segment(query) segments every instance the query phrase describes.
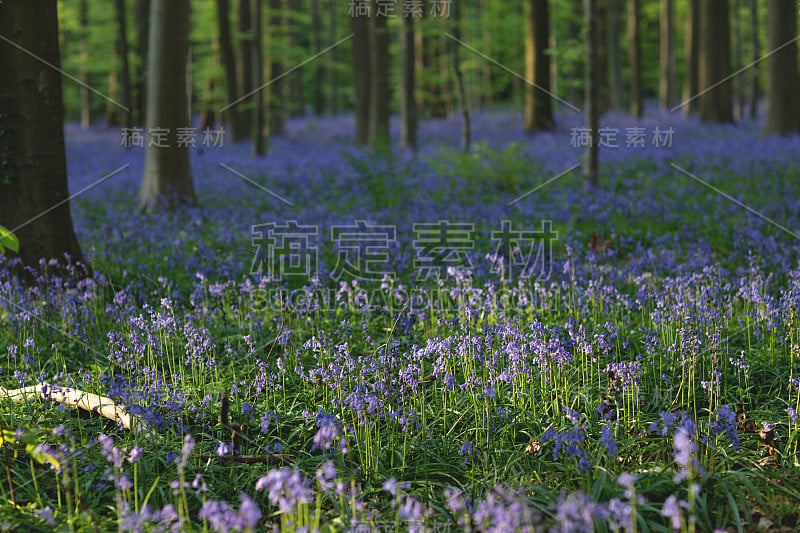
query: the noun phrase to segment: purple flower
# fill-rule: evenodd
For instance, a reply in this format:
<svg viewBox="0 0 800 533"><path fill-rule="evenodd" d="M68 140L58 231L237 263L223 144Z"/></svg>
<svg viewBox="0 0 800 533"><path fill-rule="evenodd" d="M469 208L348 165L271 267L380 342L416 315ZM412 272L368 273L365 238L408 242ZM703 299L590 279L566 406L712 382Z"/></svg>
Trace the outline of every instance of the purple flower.
<svg viewBox="0 0 800 533"><path fill-rule="evenodd" d="M326 461L323 465L318 468L315 475L321 489L325 491L332 489L335 485L334 481L337 476L337 471L332 461Z"/></svg>
<svg viewBox="0 0 800 533"><path fill-rule="evenodd" d="M141 447L137 446L134 446L131 450L128 457L128 461L131 463L134 463L138 460L141 455L142 451Z"/></svg>
<svg viewBox="0 0 800 533"><path fill-rule="evenodd" d="M53 526L57 523L56 522L51 509L50 506L45 507L47 508L34 510L34 514L41 519L45 521L48 525Z"/></svg>
<svg viewBox="0 0 800 533"><path fill-rule="evenodd" d="M244 493L240 493L240 500L241 502L239 510L239 516L245 529L255 529L258 525L261 519L262 514L258 505Z"/></svg>
<svg viewBox="0 0 800 533"><path fill-rule="evenodd" d="M614 457L617 452L617 442L613 435L613 428L609 425L603 425L601 432L601 443L606 449L608 453L609 457Z"/></svg>
<svg viewBox="0 0 800 533"><path fill-rule="evenodd" d="M665 517L670 519L672 530L679 530L681 527L681 509L676 496L673 494L667 498L662 507L660 514Z"/></svg>
<svg viewBox="0 0 800 533"><path fill-rule="evenodd" d="M226 442L220 442L217 448L216 453L218 456L224 456L229 454L231 449Z"/></svg>

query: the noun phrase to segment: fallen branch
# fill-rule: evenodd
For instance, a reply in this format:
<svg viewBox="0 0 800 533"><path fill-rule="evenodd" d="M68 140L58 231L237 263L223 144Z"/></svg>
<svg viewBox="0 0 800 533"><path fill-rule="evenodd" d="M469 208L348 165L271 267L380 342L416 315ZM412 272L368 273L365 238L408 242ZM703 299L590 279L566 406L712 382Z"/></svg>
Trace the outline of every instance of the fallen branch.
<svg viewBox="0 0 800 533"><path fill-rule="evenodd" d="M98 414L103 417L117 422L122 428L139 433L149 433L151 429L142 417L130 414L125 406L117 404L110 398L72 388L64 388L46 383L40 383L36 385L15 389L6 389L0 386L0 399L5 398L15 402L24 402L36 399L48 400L67 405Z"/></svg>

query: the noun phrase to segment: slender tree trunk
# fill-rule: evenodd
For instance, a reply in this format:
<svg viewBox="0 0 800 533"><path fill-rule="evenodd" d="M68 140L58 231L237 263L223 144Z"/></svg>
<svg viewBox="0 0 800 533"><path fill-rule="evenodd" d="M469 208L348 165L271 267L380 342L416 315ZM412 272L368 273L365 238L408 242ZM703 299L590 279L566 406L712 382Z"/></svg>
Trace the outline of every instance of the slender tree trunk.
<svg viewBox="0 0 800 533"><path fill-rule="evenodd" d="M329 74L328 74L330 90L330 102L329 106L331 114L337 115L339 110L339 97L338 74L337 69L339 56L338 48L335 48L328 53ZM328 33L328 38L330 43L335 42L337 35L337 26L336 22L337 16L337 6L339 5L335 0L331 0L329 8L330 14Z"/></svg>
<svg viewBox="0 0 800 533"><path fill-rule="evenodd" d="M252 46L253 47L251 56L252 62L253 88L260 88L263 84L263 73L264 67L263 63L262 14L262 0L251 0ZM266 145L264 135L264 112L263 91L258 91L252 96L254 104L252 115L252 127L251 136L253 144L252 150L253 156L263 156L266 152Z"/></svg>
<svg viewBox="0 0 800 533"><path fill-rule="evenodd" d="M371 79L370 70L370 49L369 16L352 16L351 21L351 30L353 34L352 44L355 103L356 133L356 143L362 145L369 144L370 104Z"/></svg>
<svg viewBox="0 0 800 533"><path fill-rule="evenodd" d="M149 29L149 22L150 0L136 0L135 7L135 13L137 37L137 54L138 58L135 77L136 113L135 123L140 126L145 124L146 88L146 65L148 56L147 52Z"/></svg>
<svg viewBox="0 0 800 533"><path fill-rule="evenodd" d="M237 80L236 61L232 42L230 26L230 9L228 0L216 0L216 9L221 57L225 78L226 106L236 101L240 93ZM234 142L244 139L246 135L243 131L240 109L238 105L223 111L223 120Z"/></svg>
<svg viewBox="0 0 800 533"><path fill-rule="evenodd" d="M727 82L721 82L732 74L730 60L730 32L728 0L700 0L700 8L701 36L699 60L699 89L702 94L700 98L700 117L702 121L717 122L733 122L733 107L731 85Z"/></svg>
<svg viewBox="0 0 800 533"><path fill-rule="evenodd" d="M217 115L216 110L219 106L216 96L217 81L213 75L207 73L204 93L202 98L203 106L198 127L198 130L202 132L207 129L212 130L216 127ZM215 34L211 41L210 56L208 60L209 66L206 72L212 72L217 70L219 58L219 38Z"/></svg>
<svg viewBox="0 0 800 533"><path fill-rule="evenodd" d="M660 47L659 58L660 62L659 91L659 106L663 109L669 109L675 105L676 97L676 60L674 48L674 23L673 19L674 9L674 4L673 0L661 0L660 5Z"/></svg>
<svg viewBox="0 0 800 533"><path fill-rule="evenodd" d="M322 116L325 112L325 93L324 89L325 83L325 60L321 58L315 62L314 69L314 86L313 90L314 112L316 117ZM321 0L311 0L312 16L312 31L315 54L319 54L322 49L323 32L321 10Z"/></svg>
<svg viewBox="0 0 800 533"><path fill-rule="evenodd" d="M240 91L239 97L250 94L253 89L252 83L253 75L251 71L252 65L251 23L250 18L250 0L236 0L235 7L237 18L237 44L238 50L236 71L237 75L237 87ZM248 99L243 101L236 106L245 132L249 136L249 126L252 122L252 101Z"/></svg>
<svg viewBox="0 0 800 533"><path fill-rule="evenodd" d="M551 94L550 59L547 48L549 41L549 13L548 0L525 0L524 6L525 32L525 77L530 83L526 83L524 110L524 128L526 132L541 131L548 131L554 129L554 125Z"/></svg>
<svg viewBox="0 0 800 533"><path fill-rule="evenodd" d="M765 133L783 135L789 135L800 131L800 102L797 97L800 93L800 72L798 72L797 45L797 5L789 0L769 0L768 7L768 50L779 50L767 57L767 113Z"/></svg>
<svg viewBox="0 0 800 533"><path fill-rule="evenodd" d="M303 69L297 69L287 75L285 84L291 97L286 99L284 109L287 109L289 116L294 117L300 117L304 115L304 104ZM305 56L305 48L301 41L301 29L296 16L301 12L300 0L287 0L287 8L284 14L285 16L284 23L287 30L287 36L289 45L288 49ZM293 57L290 53L290 68L300 62L300 58Z"/></svg>
<svg viewBox="0 0 800 533"><path fill-rule="evenodd" d="M699 91L698 73L699 69L699 50L700 46L699 5L698 1L694 1L689 2L688 15L688 25L686 30L685 39L686 68L683 95L684 106L683 110L685 115L696 115L699 110L699 99L695 98Z"/></svg>
<svg viewBox="0 0 800 533"><path fill-rule="evenodd" d="M129 54L127 36L127 26L125 14L125 0L115 0L115 8L118 30L119 51L121 59L120 81L121 89L120 93L121 97L120 103L126 107L130 108L131 104L131 84L130 75ZM130 129L133 125L133 117L131 111L125 112L122 123L124 127Z"/></svg>
<svg viewBox="0 0 800 533"><path fill-rule="evenodd" d="M483 91L483 106L488 109L492 108L494 104L494 99L492 77L492 70L494 66L485 61L481 63L481 72ZM482 49L492 57L492 34L490 26L484 23L479 26L482 28ZM480 9L482 13L489 13L489 0L480 0Z"/></svg>
<svg viewBox="0 0 800 533"><path fill-rule="evenodd" d="M608 74L610 98L610 105L612 109L621 110L624 108L624 92L622 78L622 54L620 41L621 31L621 18L623 6L622 0L608 0L607 33L608 66L609 70Z"/></svg>
<svg viewBox="0 0 800 533"><path fill-rule="evenodd" d="M284 45L284 33L282 29L282 13L283 7L282 0L270 0L270 17L268 37L268 42L270 59L268 63L268 79L273 82L266 88L266 93L268 105L268 129L270 137L283 135L285 131L286 103L287 99L286 90L286 79L281 77L283 70L283 64L280 51Z"/></svg>
<svg viewBox="0 0 800 533"><path fill-rule="evenodd" d="M87 0L80 0L79 7L79 22L80 32L79 36L81 60L80 64L79 77L82 84L80 91L81 105L81 125L83 129L87 129L91 123L91 103L89 86L90 86L89 74L88 70L89 58L88 25L88 9Z"/></svg>
<svg viewBox="0 0 800 533"><path fill-rule="evenodd" d="M115 64L108 73L108 95L110 99L117 101L119 100L118 91L118 77L116 61ZM119 122L117 118L118 107L112 101L105 101L105 121L108 127L118 126ZM119 55L118 44L115 44L114 51L115 59L119 61Z"/></svg>
<svg viewBox="0 0 800 533"><path fill-rule="evenodd" d="M190 0L152 0L149 33L147 115L146 125L151 137L147 148L143 181L139 193L140 208L150 211L174 207L183 203L195 204L196 200L189 162L188 145L179 145L177 137L179 129L188 127L189 123L186 84L187 61L189 49L190 9ZM166 130L163 142L153 143L153 131Z"/></svg>
<svg viewBox="0 0 800 533"><path fill-rule="evenodd" d="M731 28L733 31L733 68L734 72L738 72L742 67L742 48L741 9L742 5L740 0L733 0L733 15L731 19ZM744 120L744 106L745 102L744 93L744 76L739 75L733 79L734 97L735 104L733 116L737 120Z"/></svg>
<svg viewBox="0 0 800 533"><path fill-rule="evenodd" d="M608 47L608 40L607 36L608 26L608 0L594 0L595 4L595 15L598 27L597 28L598 34L596 43L597 51L597 88L599 95L599 105L598 112L601 117L611 106L610 95Z"/></svg>
<svg viewBox="0 0 800 533"><path fill-rule="evenodd" d="M599 170L599 125L600 111L599 106L600 94L598 88L599 49L598 44L600 37L599 27L601 22L597 18L595 0L584 0L585 43L586 57L585 102L587 126L590 131L591 140L586 149L583 165L584 188L588 190L597 187Z"/></svg>
<svg viewBox="0 0 800 533"><path fill-rule="evenodd" d="M628 16L627 25L627 32L629 44L629 57L631 72L630 89L631 111L631 115L636 118L641 118L643 115L643 100L641 84L642 82L642 68L640 34L639 5L639 0L627 0L627 12Z"/></svg>
<svg viewBox="0 0 800 533"><path fill-rule="evenodd" d="M461 147L464 152L468 152L470 147L471 132L470 127L470 118L469 105L466 94L463 77L460 65L459 53L460 45L456 42L450 41L449 45L451 49L458 104L461 110L462 117L461 136ZM452 17L452 31L455 38L460 40L460 10L456 9Z"/></svg>
<svg viewBox="0 0 800 533"><path fill-rule="evenodd" d="M753 44L752 51L753 49L752 61L757 61L760 57L759 21L757 0L750 0L751 27L751 35ZM751 78L750 102L749 109L749 115L751 120L757 119L759 91L759 77L760 65L755 65L749 69Z"/></svg>
<svg viewBox="0 0 800 533"><path fill-rule="evenodd" d="M0 63L3 67L3 81L0 85L0 223L15 233L19 240L19 256L25 266L38 267L40 259L63 261L65 253L74 261L84 261L74 232L70 210L63 128L62 85L61 75L54 69L45 67L37 57L59 68L60 64L57 9L56 2L25 2L17 4L13 9L6 8L0 20L0 34L37 58L5 43L0 43Z"/></svg>
<svg viewBox="0 0 800 533"><path fill-rule="evenodd" d="M389 107L390 99L389 76L389 36L386 17L377 13L377 0L372 0L373 14L371 19L370 60L370 72L371 76L370 99L369 144L382 152L389 149Z"/></svg>
<svg viewBox="0 0 800 533"><path fill-rule="evenodd" d="M416 78L415 73L416 57L413 15L405 15L402 19L402 23L400 31L401 53L401 90L400 94L401 126L401 142L404 147L416 149L417 143L417 113L415 96ZM401 0L401 13L403 13L405 3L410 0Z"/></svg>

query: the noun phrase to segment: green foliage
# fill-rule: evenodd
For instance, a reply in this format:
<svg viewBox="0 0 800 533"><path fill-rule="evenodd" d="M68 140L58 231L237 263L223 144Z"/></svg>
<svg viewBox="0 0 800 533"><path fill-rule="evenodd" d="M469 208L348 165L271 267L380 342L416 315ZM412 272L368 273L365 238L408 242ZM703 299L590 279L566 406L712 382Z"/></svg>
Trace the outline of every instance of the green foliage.
<svg viewBox="0 0 800 533"><path fill-rule="evenodd" d="M0 253L3 253L6 248L7 248L16 253L20 252L19 251L19 243L18 239L11 231L4 227L0 225Z"/></svg>

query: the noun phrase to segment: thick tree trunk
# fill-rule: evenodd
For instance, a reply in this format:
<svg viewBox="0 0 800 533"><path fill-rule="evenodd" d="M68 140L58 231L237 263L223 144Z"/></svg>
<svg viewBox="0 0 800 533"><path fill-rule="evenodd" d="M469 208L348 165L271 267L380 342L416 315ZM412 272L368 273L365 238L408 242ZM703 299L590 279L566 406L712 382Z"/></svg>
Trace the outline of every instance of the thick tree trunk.
<svg viewBox="0 0 800 533"><path fill-rule="evenodd" d="M699 55L699 71L698 78L700 95L700 117L702 121L717 122L733 122L733 111L731 84L723 81L732 74L730 59L730 32L728 0L699 0L700 6L700 19L701 35Z"/></svg>
<svg viewBox="0 0 800 533"><path fill-rule="evenodd" d="M620 39L621 33L621 18L623 6L622 0L608 0L607 29L608 71L610 105L613 110L622 110L624 107L624 91L622 79L622 55Z"/></svg>
<svg viewBox="0 0 800 533"><path fill-rule="evenodd" d="M643 115L642 76L642 68L640 34L639 5L639 0L627 0L627 32L629 48L629 58L631 71L630 90L631 115L636 118L641 118Z"/></svg>
<svg viewBox="0 0 800 533"><path fill-rule="evenodd" d="M253 75L251 71L252 67L252 57L250 9L250 0L236 0L235 7L237 18L237 43L238 51L236 68L237 78L237 87L239 91L239 97L249 94L253 89L252 83ZM243 131L249 136L249 128L252 121L251 115L252 101L248 99L241 102L236 106L241 119Z"/></svg>
<svg viewBox="0 0 800 533"><path fill-rule="evenodd" d="M751 0L750 4L751 24L751 35L753 44L752 51L752 62L757 61L760 57L759 21L757 0ZM749 116L751 120L755 120L757 116L759 92L759 65L755 65L748 70L750 70L751 82Z"/></svg>
<svg viewBox="0 0 800 533"><path fill-rule="evenodd" d="M583 77L581 68L582 63L573 55L565 76L568 81L568 101L574 105L578 105L578 102L582 101L583 95L581 91L582 85L581 80ZM583 8L582 4L582 0L571 0L570 5L576 15L573 17L569 17L566 23L567 39L567 46L577 48L583 46L579 21L577 14L582 12Z"/></svg>
<svg viewBox="0 0 800 533"><path fill-rule="evenodd" d="M352 16L351 21L351 30L353 34L352 44L355 103L356 135L356 143L362 145L368 144L369 140L371 76L370 71L370 49L369 20L368 16Z"/></svg>
<svg viewBox="0 0 800 533"><path fill-rule="evenodd" d="M147 127L151 137L147 149L143 181L139 193L139 204L141 209L152 210L171 208L184 203L194 204L196 200L190 168L188 146L179 145L177 136L180 128L187 128L189 124L186 84L187 56L189 48L190 0L152 0L152 7L148 60ZM165 130L164 141L153 143L152 132Z"/></svg>
<svg viewBox="0 0 800 533"><path fill-rule="evenodd" d="M699 16L699 5L697 1L691 1L688 10L688 18L685 36L685 42L686 68L683 95L684 106L683 110L685 115L696 115L699 110L699 100L695 97L698 93L699 84L698 80L699 62L700 35Z"/></svg>
<svg viewBox="0 0 800 533"><path fill-rule="evenodd" d="M768 50L779 50L767 57L767 113L765 133L784 135L792 134L800 131L800 80L797 57L797 22L796 3L786 0L769 0L768 9Z"/></svg>
<svg viewBox="0 0 800 533"><path fill-rule="evenodd" d="M118 31L118 41L119 53L121 61L120 70L120 103L124 106L130 108L131 104L131 84L130 75L129 52L127 37L127 26L125 12L125 0L115 0L115 12ZM133 118L131 110L127 112L120 110L124 112L122 123L124 127L130 129L133 125Z"/></svg>
<svg viewBox="0 0 800 533"><path fill-rule="evenodd" d="M402 17L402 23L400 31L401 53L401 83L400 100L401 122L401 142L404 147L416 149L417 143L417 112L415 96L416 78L415 73L416 55L413 16L407 15ZM409 0L402 0L401 5L402 10Z"/></svg>
<svg viewBox="0 0 800 533"><path fill-rule="evenodd" d="M530 83L526 83L524 107L524 128L526 132L541 131L548 131L554 129L554 124L552 107L550 69L550 57L547 52L549 40L549 17L548 0L525 0L524 8L525 30L525 77Z"/></svg>
<svg viewBox="0 0 800 533"><path fill-rule="evenodd" d="M6 43L0 43L0 63L3 67L3 81L0 85L0 224L15 232L20 241L19 256L25 265L37 267L41 258L63 261L66 253L74 262L83 260L73 228L70 210L63 129L62 82L60 74L37 59ZM21 48L57 67L60 63L56 2L29 2L17 4L13 9L6 8L0 20L0 34L12 41Z"/></svg>
<svg viewBox="0 0 800 533"><path fill-rule="evenodd" d="M370 99L369 144L379 150L389 150L389 109L390 99L389 74L389 36L386 17L377 13L377 1L373 0L373 15L371 19L370 44L370 78L371 82Z"/></svg>
<svg viewBox="0 0 800 533"><path fill-rule="evenodd" d="M252 14L251 18L252 28L252 65L251 70L253 77L253 88L260 88L263 84L263 72L262 13L262 0L251 0ZM264 135L264 112L263 91L258 91L252 95L253 104L251 136L252 140L252 152L254 156L263 156L266 152L266 147Z"/></svg>
<svg viewBox="0 0 800 533"><path fill-rule="evenodd" d="M237 78L236 63L230 28L229 4L228 0L216 0L216 8L220 48L223 70L224 70L227 105L237 100L239 93ZM241 119L240 107L238 105L223 111L223 120L234 142L246 138Z"/></svg>
<svg viewBox="0 0 800 533"><path fill-rule="evenodd" d="M600 38L599 27L601 23L597 18L595 0L584 0L585 42L586 57L585 100L586 126L590 131L591 140L586 149L583 165L583 172L584 186L587 190L595 188L598 184L599 164L599 138L600 94L598 86L598 80L599 60L598 55L599 49L597 45Z"/></svg>
<svg viewBox="0 0 800 533"><path fill-rule="evenodd" d="M148 56L147 51L149 36L149 22L150 0L136 0L135 7L135 13L137 37L137 52L138 58L135 78L136 112L135 123L138 125L144 125L146 118L145 114L146 98L146 65Z"/></svg>
<svg viewBox="0 0 800 533"><path fill-rule="evenodd" d="M79 7L79 24L80 30L79 37L80 55L81 59L79 73L79 77L82 84L80 91L81 107L81 128L86 129L91 125L91 105L90 92L89 88L90 84L88 67L89 61L88 20L88 7L87 0L80 0Z"/></svg>
<svg viewBox="0 0 800 533"><path fill-rule="evenodd" d="M283 72L283 65L280 52L283 44L284 33L282 29L282 0L270 0L270 9L268 41L270 59L268 63L268 79L272 82L266 89L266 94L268 105L268 128L269 136L279 136L285 134L286 100L286 78L278 79Z"/></svg>
<svg viewBox="0 0 800 533"><path fill-rule="evenodd" d="M660 21L659 36L660 44L659 59L660 63L659 90L659 105L661 109L669 109L675 104L676 96L676 58L674 48L674 23L673 19L674 9L674 4L673 0L661 0L660 5Z"/></svg>

